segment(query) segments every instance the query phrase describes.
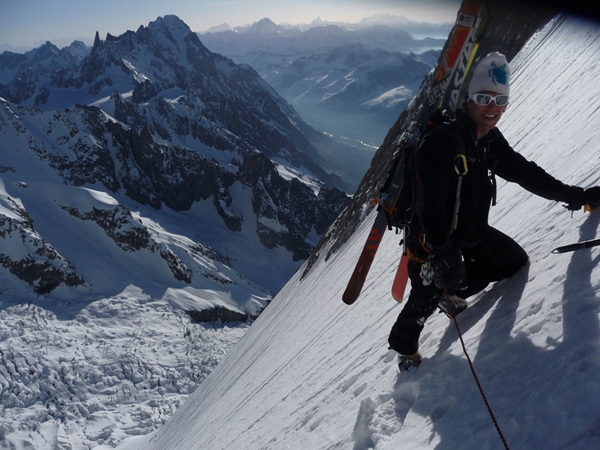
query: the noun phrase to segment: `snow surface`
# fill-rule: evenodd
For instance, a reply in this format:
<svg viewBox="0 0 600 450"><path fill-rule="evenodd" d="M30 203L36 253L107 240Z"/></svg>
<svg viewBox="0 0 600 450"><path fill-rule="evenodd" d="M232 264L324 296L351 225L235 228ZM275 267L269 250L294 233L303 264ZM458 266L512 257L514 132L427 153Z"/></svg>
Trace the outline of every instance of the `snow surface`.
<svg viewBox="0 0 600 450"><path fill-rule="evenodd" d="M392 300L389 291L399 256L398 235L386 234L359 301L350 307L343 304L340 297L372 223L372 213L349 242L327 261L320 259L303 281L297 273L218 366L165 425L150 436L131 438L120 449L397 449L498 449L503 447L474 382L453 323L440 313L428 320L421 342L424 364L416 371L398 374L395 354L387 350L387 334L402 306ZM599 249L590 249L562 255L549 254L556 245L596 238L600 215L577 212L571 215L562 205L533 196L515 185L499 182L499 204L492 209L491 223L516 239L530 253L531 265L509 280L498 283L474 298L472 306L457 318L466 346L497 421L511 449L600 449L600 291ZM513 62L512 102L499 127L516 149L564 181L586 187L599 184L600 98L600 26L571 17L535 37Z"/></svg>

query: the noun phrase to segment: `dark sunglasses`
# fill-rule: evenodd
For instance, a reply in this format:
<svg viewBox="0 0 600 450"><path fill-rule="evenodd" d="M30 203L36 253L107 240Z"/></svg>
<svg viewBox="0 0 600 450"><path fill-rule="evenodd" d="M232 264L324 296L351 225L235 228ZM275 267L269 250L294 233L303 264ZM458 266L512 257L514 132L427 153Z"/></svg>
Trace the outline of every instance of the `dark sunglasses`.
<svg viewBox="0 0 600 450"><path fill-rule="evenodd" d="M471 94L467 97L478 105L483 106L490 104L492 100L494 101L497 106L504 106L508 104L509 96L506 94L501 94L494 96L489 94L479 93L474 93L476 94Z"/></svg>

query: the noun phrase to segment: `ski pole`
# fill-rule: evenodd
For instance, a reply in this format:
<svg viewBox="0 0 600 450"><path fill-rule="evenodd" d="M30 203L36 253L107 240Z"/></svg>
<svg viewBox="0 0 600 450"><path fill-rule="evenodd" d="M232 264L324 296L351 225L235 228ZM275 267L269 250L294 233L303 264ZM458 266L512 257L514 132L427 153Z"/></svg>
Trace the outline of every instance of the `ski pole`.
<svg viewBox="0 0 600 450"><path fill-rule="evenodd" d="M555 248L551 253L562 253L579 250L580 249L588 248L600 245L600 239L594 239L596 240L591 240L563 246Z"/></svg>

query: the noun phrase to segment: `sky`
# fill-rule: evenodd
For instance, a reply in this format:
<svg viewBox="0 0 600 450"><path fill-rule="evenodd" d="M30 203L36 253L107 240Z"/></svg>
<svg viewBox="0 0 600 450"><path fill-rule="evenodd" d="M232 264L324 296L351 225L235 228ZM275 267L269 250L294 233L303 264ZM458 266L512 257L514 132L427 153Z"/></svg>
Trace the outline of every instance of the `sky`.
<svg viewBox="0 0 600 450"><path fill-rule="evenodd" d="M30 49L49 41L60 47L68 45L74 40L81 40L90 45L97 30L103 39L107 33L117 36L128 30L137 30L140 25L146 25L160 16L176 14L194 31L199 32L224 23L234 26L250 24L267 17L277 23L309 23L317 18L330 21L356 22L365 17L382 13L401 15L416 21L439 22L454 21L460 0L357 0L169 0L100 0L0 0L0 50L22 51Z"/></svg>

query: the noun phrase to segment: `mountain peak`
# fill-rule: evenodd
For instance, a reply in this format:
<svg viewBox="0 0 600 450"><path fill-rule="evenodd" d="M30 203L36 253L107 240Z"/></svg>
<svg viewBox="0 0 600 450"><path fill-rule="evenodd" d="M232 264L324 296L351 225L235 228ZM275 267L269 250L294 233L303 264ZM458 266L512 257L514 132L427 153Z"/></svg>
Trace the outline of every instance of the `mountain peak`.
<svg viewBox="0 0 600 450"><path fill-rule="evenodd" d="M255 33L267 33L280 31L282 28L271 20L267 18L264 18L251 25L248 30Z"/></svg>
<svg viewBox="0 0 600 450"><path fill-rule="evenodd" d="M191 33L191 29L185 23L185 22L175 15L166 15L164 16L159 16L156 20L149 23L148 28L151 30L158 30L162 28L167 28L171 30L179 30L186 33Z"/></svg>
<svg viewBox="0 0 600 450"><path fill-rule="evenodd" d="M57 55L61 51L51 42L46 40L46 43L41 46L26 53L26 55L33 55L32 60L36 61L47 58Z"/></svg>
<svg viewBox="0 0 600 450"><path fill-rule="evenodd" d="M206 33L223 32L232 30L232 28L228 23L224 22L224 23L211 27L204 32Z"/></svg>

